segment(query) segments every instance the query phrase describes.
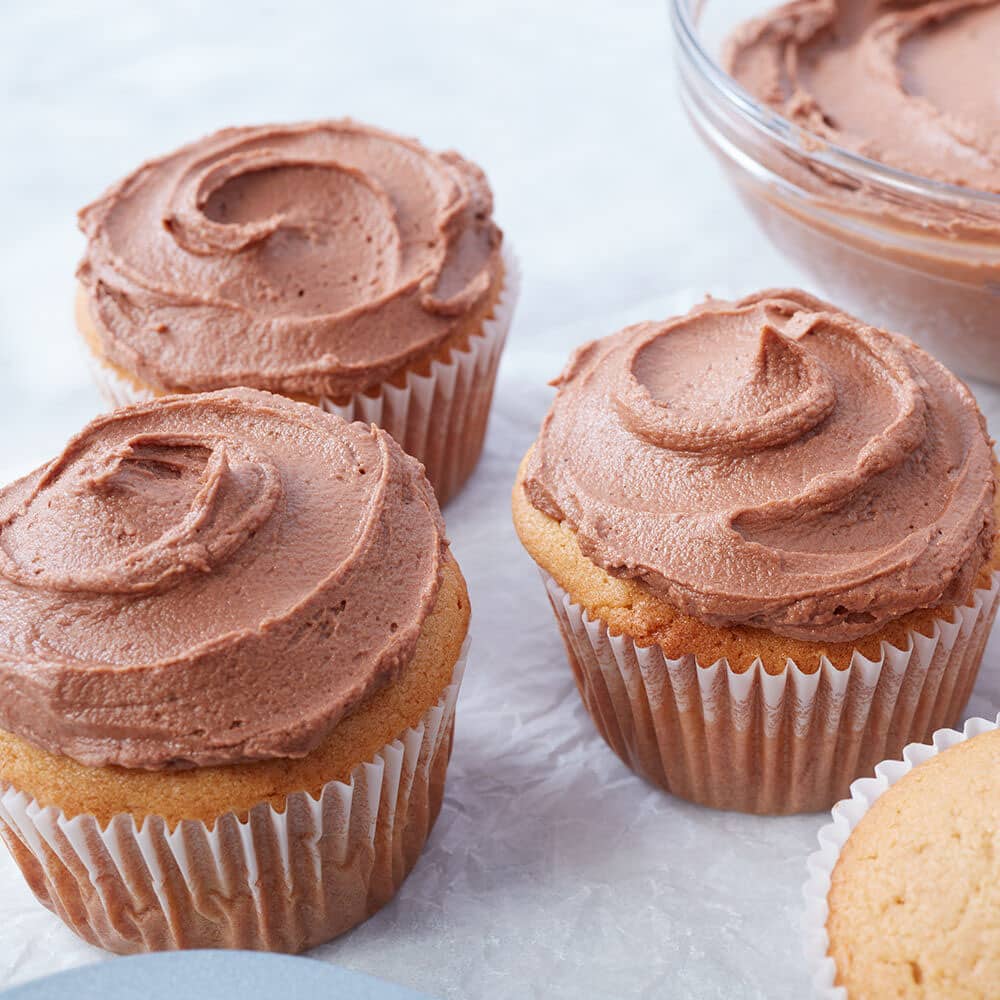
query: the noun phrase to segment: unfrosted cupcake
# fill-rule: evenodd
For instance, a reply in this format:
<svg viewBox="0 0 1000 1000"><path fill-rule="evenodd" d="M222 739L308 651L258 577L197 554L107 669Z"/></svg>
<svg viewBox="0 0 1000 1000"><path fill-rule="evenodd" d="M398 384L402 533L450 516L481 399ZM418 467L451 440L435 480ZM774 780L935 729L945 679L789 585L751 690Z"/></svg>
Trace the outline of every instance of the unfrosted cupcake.
<svg viewBox="0 0 1000 1000"><path fill-rule="evenodd" d="M89 348L96 380L114 406L168 394L248 385L308 401L346 417L378 423L424 465L442 503L458 490L476 464L483 442L496 372L517 292L514 265L492 216L492 193L481 170L455 153L434 153L416 142L348 120L226 129L140 167L79 214L88 247L79 268L78 324Z"/></svg>
<svg viewBox="0 0 1000 1000"><path fill-rule="evenodd" d="M994 723L975 718L960 733L947 729L934 734L933 745L910 745L901 760L885 761L876 768L876 777L855 782L851 796L834 809L834 822L820 831L821 850L810 858L810 879L806 889L807 952L816 996L856 1000L881 997L937 998L948 997L988 998L996 995L1000 972L1000 733Z"/></svg>
<svg viewBox="0 0 1000 1000"><path fill-rule="evenodd" d="M774 813L828 808L860 773L959 716L976 677L999 587L993 455L982 417L968 388L905 338L874 329L799 291L770 291L733 303L710 300L679 319L635 326L579 349L558 381L558 394L520 471L513 495L514 521L523 544L541 568L583 699L603 737L631 768L675 794L715 807Z"/></svg>
<svg viewBox="0 0 1000 1000"><path fill-rule="evenodd" d="M352 927L389 900L416 861L441 805L469 615L465 582L448 549L437 504L420 466L383 432L268 393L244 389L166 398L116 411L87 426L56 459L0 493L0 831L36 896L87 941L118 952L204 946L300 951Z"/></svg>

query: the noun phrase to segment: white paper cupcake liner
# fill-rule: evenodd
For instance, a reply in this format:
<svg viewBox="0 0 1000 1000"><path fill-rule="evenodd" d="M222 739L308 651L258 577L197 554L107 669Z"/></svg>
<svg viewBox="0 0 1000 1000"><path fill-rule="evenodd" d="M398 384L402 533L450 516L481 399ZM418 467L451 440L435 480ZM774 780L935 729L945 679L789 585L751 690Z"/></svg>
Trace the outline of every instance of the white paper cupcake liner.
<svg viewBox="0 0 1000 1000"><path fill-rule="evenodd" d="M263 802L242 818L230 812L211 825L186 819L171 830L161 817L150 817L138 825L130 814L117 814L104 828L89 814L70 818L54 806L42 807L27 794L7 785L0 795L0 831L35 896L86 941L119 953L190 948L228 948L299 952L336 936L366 919L392 898L415 863L440 810L451 747L455 706L467 656L467 639L448 687L422 720L354 769L348 782L330 781L316 798L302 791L288 795L282 812Z"/></svg>
<svg viewBox="0 0 1000 1000"><path fill-rule="evenodd" d="M122 376L99 356L89 345L85 345L87 363L91 377L104 401L112 408L116 408L142 402L146 402L156 397L155 393L148 389L138 386Z"/></svg>
<svg viewBox="0 0 1000 1000"><path fill-rule="evenodd" d="M341 405L324 396L314 401L324 409L350 420L374 423L386 430L409 454L421 461L442 505L459 490L474 469L482 449L498 367L520 290L520 268L516 257L505 240L503 247L504 283L490 319L485 322L481 333L469 337L465 350L452 350L448 363L434 359L427 374L408 373L401 387L386 383L373 393L357 393ZM105 400L114 407L151 400L157 394L123 377L90 349L88 355L92 377Z"/></svg>
<svg viewBox="0 0 1000 1000"><path fill-rule="evenodd" d="M824 810L846 794L851 782L885 758L897 755L907 743L925 738L936 729L956 722L970 695L1000 594L1000 572L992 574L990 589L976 590L970 605L956 610L952 621L937 620L930 637L911 631L904 649L883 643L879 660L871 660L856 651L847 669L837 669L826 657L811 674L790 660L779 674L768 674L757 660L744 672L735 672L724 659L703 667L692 654L671 660L655 645L640 648L625 635L613 635L604 621L591 618L544 570L542 574L583 701L604 740L632 770L677 796L712 807L771 815Z"/></svg>
<svg viewBox="0 0 1000 1000"><path fill-rule="evenodd" d="M885 759L874 768L874 777L859 778L851 784L849 797L838 802L832 810L832 821L821 829L818 835L819 849L810 856L807 862L808 879L803 889L805 904L803 916L803 946L814 996L823 1000L847 1000L848 994L844 987L835 985L836 971L834 961L828 954L829 940L826 928L829 912L827 900L833 871L849 836L878 798L913 769L941 752L980 734L1000 728L1000 714L994 723L978 717L967 720L961 732L948 728L938 729L929 743L911 743L902 750L901 759Z"/></svg>

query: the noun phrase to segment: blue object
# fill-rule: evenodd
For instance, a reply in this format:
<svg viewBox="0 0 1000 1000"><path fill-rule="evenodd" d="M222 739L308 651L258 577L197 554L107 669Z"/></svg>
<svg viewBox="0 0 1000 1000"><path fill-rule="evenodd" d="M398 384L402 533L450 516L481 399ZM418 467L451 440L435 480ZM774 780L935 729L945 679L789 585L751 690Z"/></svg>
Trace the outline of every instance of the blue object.
<svg viewBox="0 0 1000 1000"><path fill-rule="evenodd" d="M0 992L1 1000L185 1000L192 997L201 1000L308 1000L431 1000L426 995L322 962L306 958L247 951L211 951L207 950L157 953L117 959L64 972Z"/></svg>

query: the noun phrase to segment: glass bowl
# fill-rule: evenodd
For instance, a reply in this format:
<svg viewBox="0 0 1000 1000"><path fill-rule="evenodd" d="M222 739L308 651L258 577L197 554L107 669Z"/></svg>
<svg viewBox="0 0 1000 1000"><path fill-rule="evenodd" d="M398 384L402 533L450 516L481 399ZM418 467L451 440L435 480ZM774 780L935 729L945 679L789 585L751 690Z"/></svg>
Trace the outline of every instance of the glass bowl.
<svg viewBox="0 0 1000 1000"><path fill-rule="evenodd" d="M754 99L722 69L718 60L726 36L742 22L777 5L777 0L669 0L682 100L695 129L718 158L738 194L774 245L817 282L818 290L847 311L870 323L909 335L951 367L966 375L1000 383L1000 195L944 184L878 163L809 134Z"/></svg>

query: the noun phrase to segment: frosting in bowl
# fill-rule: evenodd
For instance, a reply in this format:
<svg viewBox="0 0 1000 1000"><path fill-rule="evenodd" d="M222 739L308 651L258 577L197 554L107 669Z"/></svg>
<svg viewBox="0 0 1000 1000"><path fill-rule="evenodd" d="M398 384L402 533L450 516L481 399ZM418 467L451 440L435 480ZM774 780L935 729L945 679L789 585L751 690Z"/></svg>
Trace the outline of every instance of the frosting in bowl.
<svg viewBox="0 0 1000 1000"><path fill-rule="evenodd" d="M438 592L447 543L436 501L420 466L383 431L263 392L243 389L166 398L99 417L69 442L60 456L0 493L0 726L42 747L89 764L152 769L305 756L342 718L408 664Z"/></svg>
<svg viewBox="0 0 1000 1000"><path fill-rule="evenodd" d="M117 366L162 389L203 390L245 385L291 394L338 397L369 389L445 350L472 310L487 309L501 270L501 233L492 220L492 194L482 171L453 152L434 153L416 142L347 120L226 129L140 167L79 214L88 247L78 271L106 358Z"/></svg>
<svg viewBox="0 0 1000 1000"><path fill-rule="evenodd" d="M740 27L728 41L723 59L726 69L746 90L810 133L887 165L938 181L1000 193L1000 107L995 96L1000 86L1000 4L995 0L937 0L903 3L880 0L793 0Z"/></svg>
<svg viewBox="0 0 1000 1000"><path fill-rule="evenodd" d="M633 579L680 611L716 626L746 624L794 638L833 642L854 640L913 610L965 600L989 555L994 534L992 449L982 417L968 388L907 339L868 326L798 290L774 290L733 303L711 300L675 320L638 325L579 348L556 383L559 391L526 464L526 495L536 508L571 527L584 554L611 574Z"/></svg>

